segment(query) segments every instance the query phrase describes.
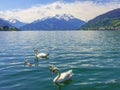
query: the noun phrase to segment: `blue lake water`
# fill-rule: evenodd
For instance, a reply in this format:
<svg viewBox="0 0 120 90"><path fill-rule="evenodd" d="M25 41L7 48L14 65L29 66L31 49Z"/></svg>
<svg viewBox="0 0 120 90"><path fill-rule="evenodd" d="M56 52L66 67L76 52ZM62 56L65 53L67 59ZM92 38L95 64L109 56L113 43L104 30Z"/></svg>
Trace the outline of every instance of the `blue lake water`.
<svg viewBox="0 0 120 90"><path fill-rule="evenodd" d="M6 32L2 31L4 32L0 32L0 90L120 90L120 31L18 31ZM57 74L52 75L49 69L49 65L53 65L57 67L63 72L68 70L71 69L73 70L73 77L71 82L64 84L57 85L53 83L53 79ZM39 58L37 61L34 55L34 48L38 48L39 52L45 52L50 54L48 59L44 59ZM28 60L29 61L33 64L31 67L27 66L24 65L24 60Z"/></svg>

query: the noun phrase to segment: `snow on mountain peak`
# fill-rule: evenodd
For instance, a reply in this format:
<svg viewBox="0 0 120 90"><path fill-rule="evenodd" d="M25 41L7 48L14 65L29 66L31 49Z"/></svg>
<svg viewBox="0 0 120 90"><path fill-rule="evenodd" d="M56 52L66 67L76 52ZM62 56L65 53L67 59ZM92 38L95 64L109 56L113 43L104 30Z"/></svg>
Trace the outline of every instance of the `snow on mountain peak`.
<svg viewBox="0 0 120 90"><path fill-rule="evenodd" d="M63 19L67 21L76 17L73 16L68 14L64 14L60 15L58 14L54 16L56 17L55 18L59 19Z"/></svg>
<svg viewBox="0 0 120 90"><path fill-rule="evenodd" d="M10 19L9 22L12 23L16 23L16 19Z"/></svg>
<svg viewBox="0 0 120 90"><path fill-rule="evenodd" d="M52 18L51 16L48 16L41 19L41 21L43 21L47 19Z"/></svg>
<svg viewBox="0 0 120 90"><path fill-rule="evenodd" d="M75 17L69 14L57 14L54 16L50 16L44 17L40 19L35 20L33 23L36 23L42 21L46 21L44 20L55 18L59 20L64 20L69 21L71 19L75 19Z"/></svg>

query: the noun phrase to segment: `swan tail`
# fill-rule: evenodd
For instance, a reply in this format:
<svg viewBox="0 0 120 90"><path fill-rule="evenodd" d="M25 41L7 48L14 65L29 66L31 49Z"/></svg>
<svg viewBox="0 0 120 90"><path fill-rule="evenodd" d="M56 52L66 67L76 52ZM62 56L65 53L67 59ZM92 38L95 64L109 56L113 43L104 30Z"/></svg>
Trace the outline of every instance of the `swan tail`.
<svg viewBox="0 0 120 90"><path fill-rule="evenodd" d="M68 71L69 77L70 78L71 78L73 74L72 70L70 70Z"/></svg>

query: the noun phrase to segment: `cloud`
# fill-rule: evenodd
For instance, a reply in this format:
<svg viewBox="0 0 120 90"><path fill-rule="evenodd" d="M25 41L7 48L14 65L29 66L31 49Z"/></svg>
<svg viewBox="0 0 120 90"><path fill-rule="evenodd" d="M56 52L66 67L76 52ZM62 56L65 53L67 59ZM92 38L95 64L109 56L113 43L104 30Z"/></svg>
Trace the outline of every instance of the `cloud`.
<svg viewBox="0 0 120 90"><path fill-rule="evenodd" d="M62 14L67 13L65 14L70 14L80 19L85 21L88 20L89 20L99 15L111 10L118 8L120 8L120 3L116 2L117 1L113 2L105 3L104 4L100 3L95 3L91 1L77 1L70 3L60 2L58 1L56 2L44 5L37 5L26 9L10 10L4 11L0 11L0 17L3 18L7 19L14 18L15 18L21 21L26 22L31 22L37 19L40 19L44 17L50 16L54 16L56 14Z"/></svg>
<svg viewBox="0 0 120 90"><path fill-rule="evenodd" d="M58 9L62 9L62 7L58 5L57 4L55 8Z"/></svg>

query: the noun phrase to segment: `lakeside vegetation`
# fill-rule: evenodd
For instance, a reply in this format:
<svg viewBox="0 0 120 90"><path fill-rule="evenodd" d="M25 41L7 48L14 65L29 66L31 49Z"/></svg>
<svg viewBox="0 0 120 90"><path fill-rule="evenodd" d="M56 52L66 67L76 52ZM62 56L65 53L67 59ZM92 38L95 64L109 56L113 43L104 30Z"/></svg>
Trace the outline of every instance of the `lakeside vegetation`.
<svg viewBox="0 0 120 90"><path fill-rule="evenodd" d="M89 21L79 29L86 30L120 30L120 9L116 9L111 11L110 11L104 14L100 15L93 19Z"/></svg>
<svg viewBox="0 0 120 90"><path fill-rule="evenodd" d="M4 26L0 26L0 31L18 31L19 29L15 27Z"/></svg>

